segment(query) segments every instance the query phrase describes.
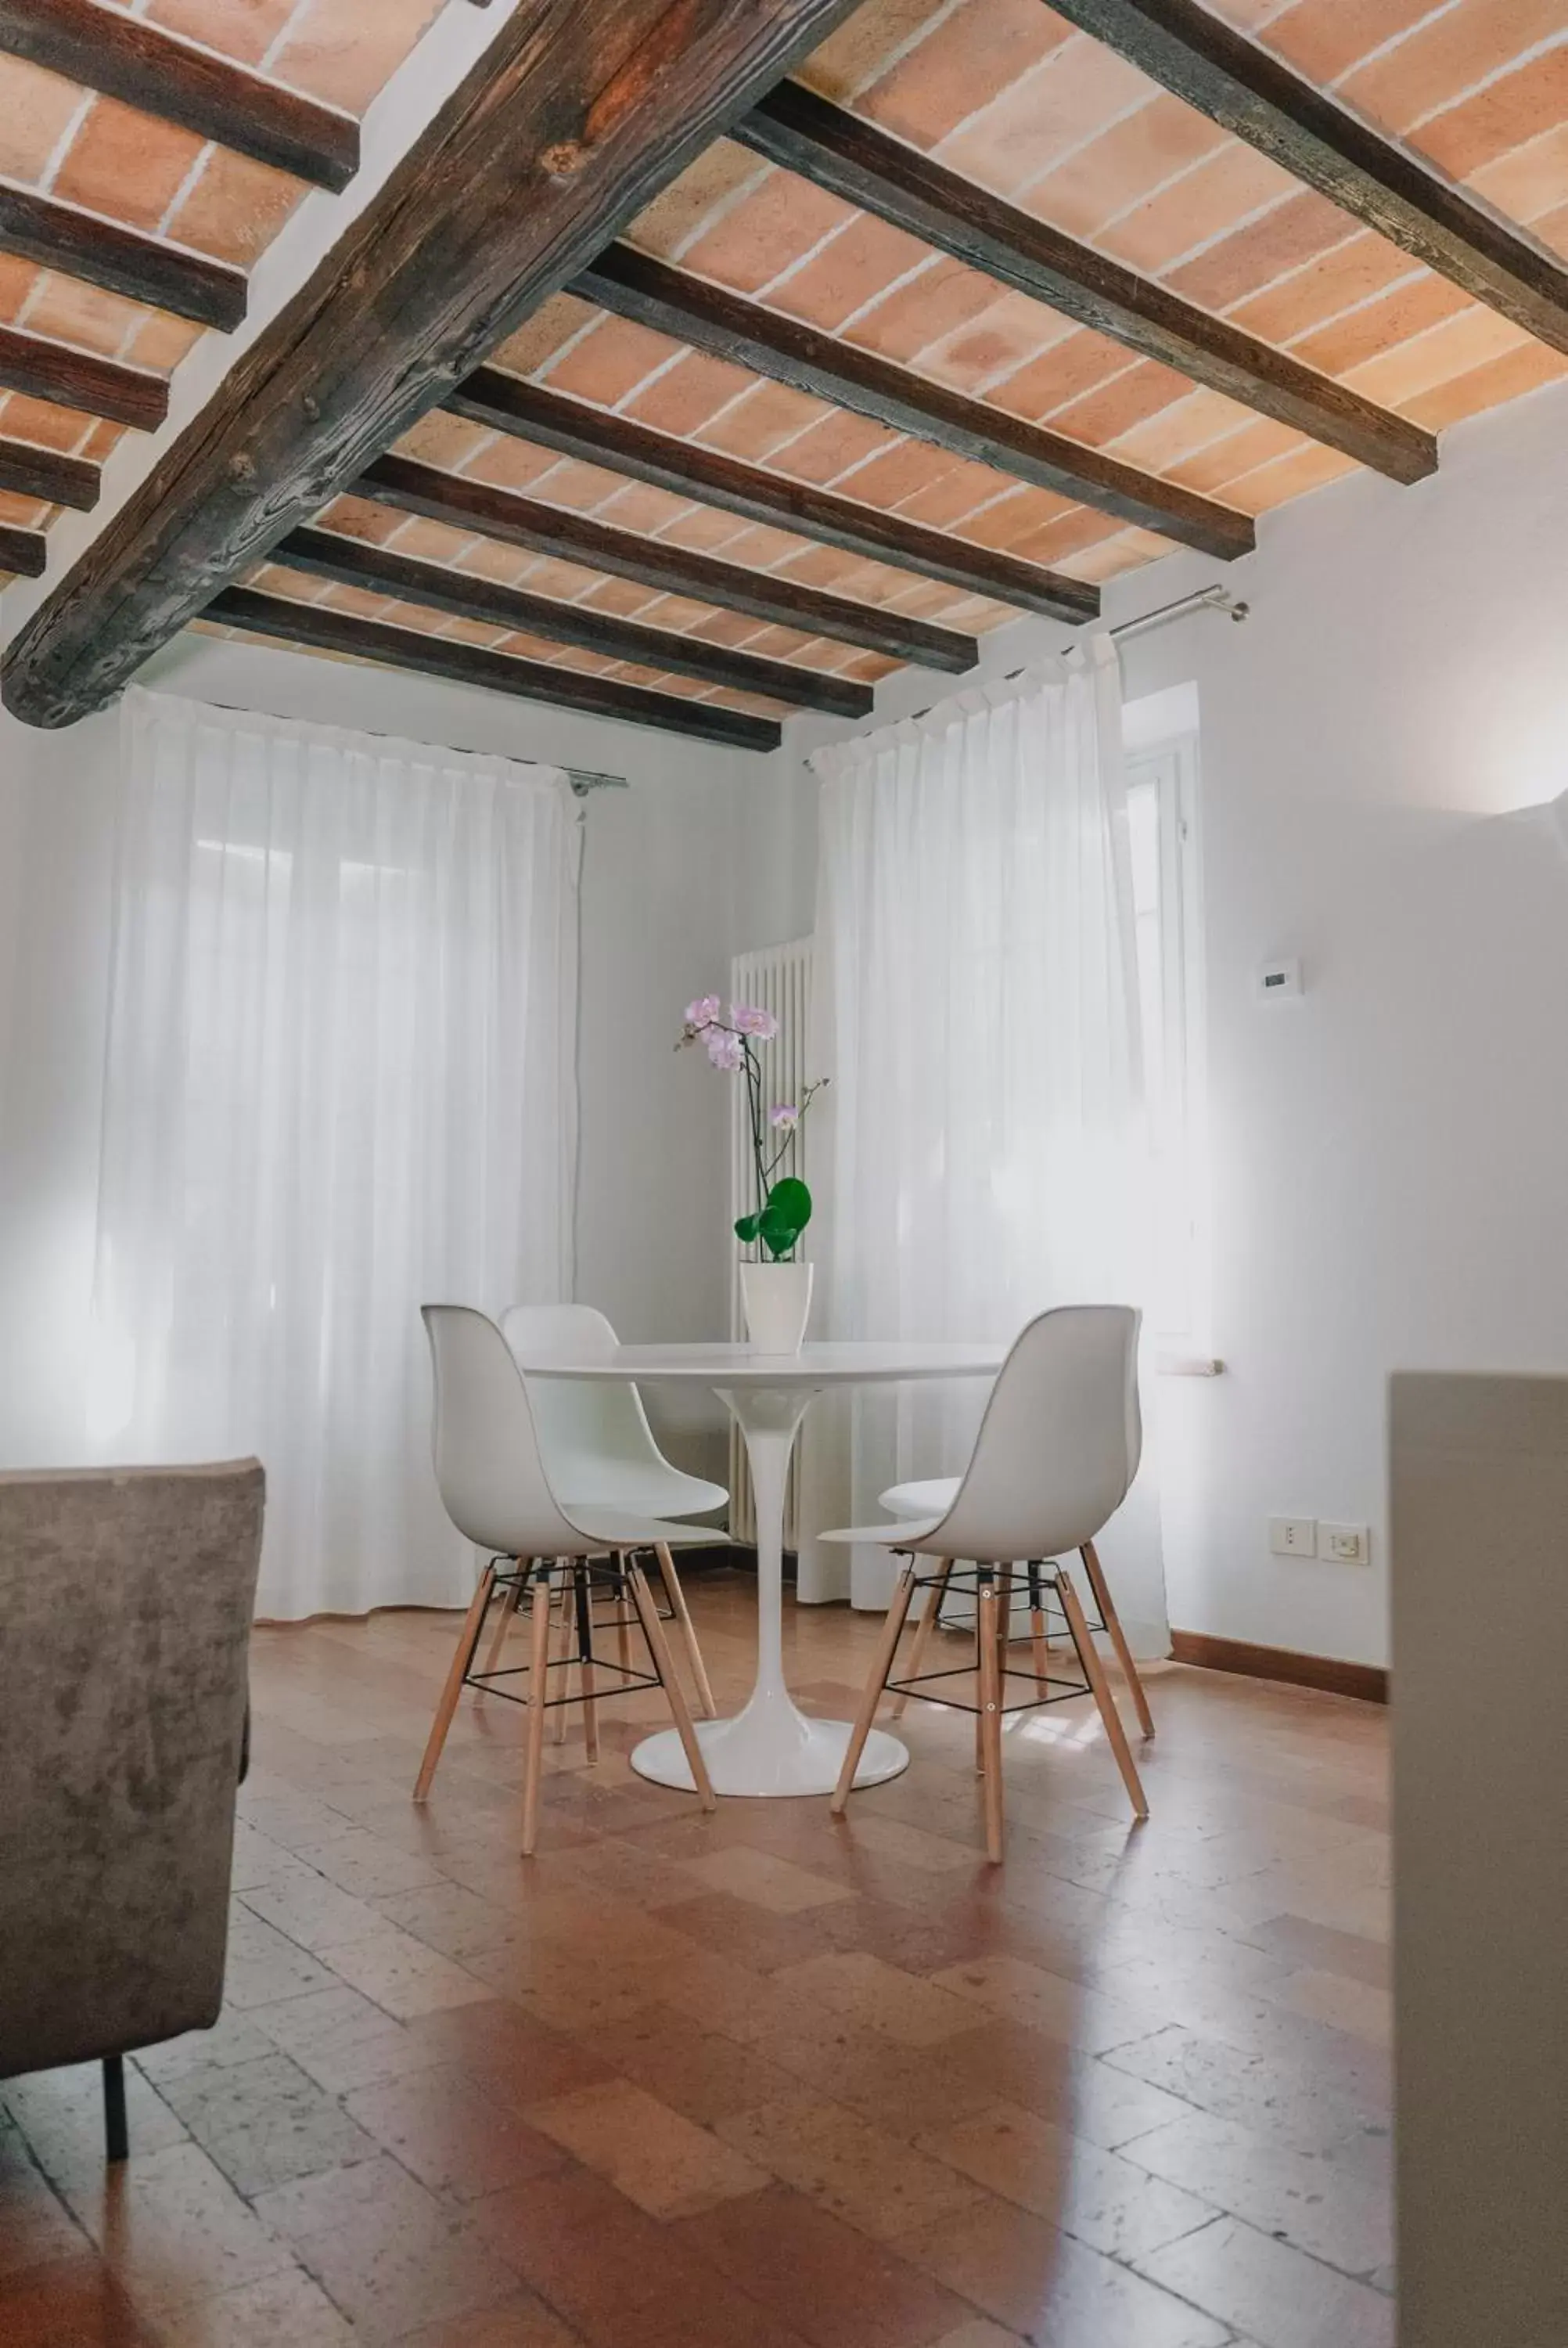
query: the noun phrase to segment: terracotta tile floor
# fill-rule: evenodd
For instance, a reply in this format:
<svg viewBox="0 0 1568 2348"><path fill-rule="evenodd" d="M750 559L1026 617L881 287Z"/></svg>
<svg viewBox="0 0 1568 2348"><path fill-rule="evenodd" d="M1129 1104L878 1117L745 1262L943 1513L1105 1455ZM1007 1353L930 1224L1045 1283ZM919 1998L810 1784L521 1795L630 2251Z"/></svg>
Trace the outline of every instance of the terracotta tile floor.
<svg viewBox="0 0 1568 2348"><path fill-rule="evenodd" d="M644 1696L605 1710L604 1759L587 1769L579 1728L548 1758L540 1856L516 1857L519 1715L502 1702L465 1700L427 1812L408 1797L456 1618L405 1612L257 1633L255 1768L242 1798L228 2008L216 2031L147 2052L130 2077L131 2162L106 2179L95 2070L24 2078L0 2090L0 2336L9 2348L1387 2348L1391 2341L1384 1715L1365 1704L1170 1667L1151 1683L1161 1734L1143 1761L1153 1816L1135 1832L1091 1709L1074 1701L1009 1730L1009 1863L985 1868L968 1720L911 1706L912 1769L831 1823L825 1802L723 1805L714 1818L632 1775L624 1756L654 1707ZM815 1711L848 1705L876 1627L838 1609L788 1613L793 1682ZM721 1700L747 1684L753 1605L743 1578L694 1580L693 1605Z"/></svg>

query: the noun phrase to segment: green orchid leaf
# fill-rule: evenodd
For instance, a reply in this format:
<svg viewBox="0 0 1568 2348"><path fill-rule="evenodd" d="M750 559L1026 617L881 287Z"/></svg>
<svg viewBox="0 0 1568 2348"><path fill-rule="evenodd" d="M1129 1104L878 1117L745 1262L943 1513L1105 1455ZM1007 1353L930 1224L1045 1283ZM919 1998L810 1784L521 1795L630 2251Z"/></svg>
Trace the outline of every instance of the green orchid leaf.
<svg viewBox="0 0 1568 2348"><path fill-rule="evenodd" d="M759 1219L759 1235L769 1254L776 1260L792 1254L812 1214L812 1200L806 1185L796 1178L787 1178L774 1186Z"/></svg>
<svg viewBox="0 0 1568 2348"><path fill-rule="evenodd" d="M807 1184L797 1178L787 1176L774 1185L768 1194L764 1212L781 1220L788 1220L798 1231L804 1230L811 1219L814 1205Z"/></svg>
<svg viewBox="0 0 1568 2348"><path fill-rule="evenodd" d="M736 1220L733 1227L736 1237L743 1243L750 1243L758 1237L762 1222L762 1216L754 1213L743 1216Z"/></svg>

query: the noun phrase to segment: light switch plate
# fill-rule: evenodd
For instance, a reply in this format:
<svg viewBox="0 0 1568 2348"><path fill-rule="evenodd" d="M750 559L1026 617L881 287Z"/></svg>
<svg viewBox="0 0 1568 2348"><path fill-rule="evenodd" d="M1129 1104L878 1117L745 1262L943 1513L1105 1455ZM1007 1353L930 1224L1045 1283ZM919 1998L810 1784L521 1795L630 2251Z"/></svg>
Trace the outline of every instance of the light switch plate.
<svg viewBox="0 0 1568 2348"><path fill-rule="evenodd" d="M1269 1546L1272 1553L1279 1556L1311 1557L1317 1553L1317 1520L1281 1517L1269 1519Z"/></svg>

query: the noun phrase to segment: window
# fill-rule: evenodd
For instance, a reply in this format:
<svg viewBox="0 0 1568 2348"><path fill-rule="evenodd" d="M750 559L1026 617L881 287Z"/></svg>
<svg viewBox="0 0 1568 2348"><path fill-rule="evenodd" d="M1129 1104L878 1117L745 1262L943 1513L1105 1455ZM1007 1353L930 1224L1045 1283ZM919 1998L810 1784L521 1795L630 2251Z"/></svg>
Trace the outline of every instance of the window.
<svg viewBox="0 0 1568 2348"><path fill-rule="evenodd" d="M1195 729L1151 741L1132 726L1126 769L1140 997L1156 1198L1157 1265L1151 1306L1153 1333L1168 1348L1206 1353L1207 1280L1203 1146L1202 932L1196 795L1198 767Z"/></svg>

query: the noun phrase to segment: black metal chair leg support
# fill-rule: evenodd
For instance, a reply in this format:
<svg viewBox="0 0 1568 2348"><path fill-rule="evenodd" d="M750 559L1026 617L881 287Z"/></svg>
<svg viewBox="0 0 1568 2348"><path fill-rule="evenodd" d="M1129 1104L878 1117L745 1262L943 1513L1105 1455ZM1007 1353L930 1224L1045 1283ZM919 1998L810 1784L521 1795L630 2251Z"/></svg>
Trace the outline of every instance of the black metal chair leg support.
<svg viewBox="0 0 1568 2348"><path fill-rule="evenodd" d="M579 1680L584 1723L586 1760L597 1765L600 1752L596 1709L589 1570L586 1561L579 1561L574 1570L574 1582Z"/></svg>
<svg viewBox="0 0 1568 2348"><path fill-rule="evenodd" d="M106 2135L107 2158L110 2164L125 2161L129 2157L123 2056L116 2054L105 2057L102 2064Z"/></svg>

